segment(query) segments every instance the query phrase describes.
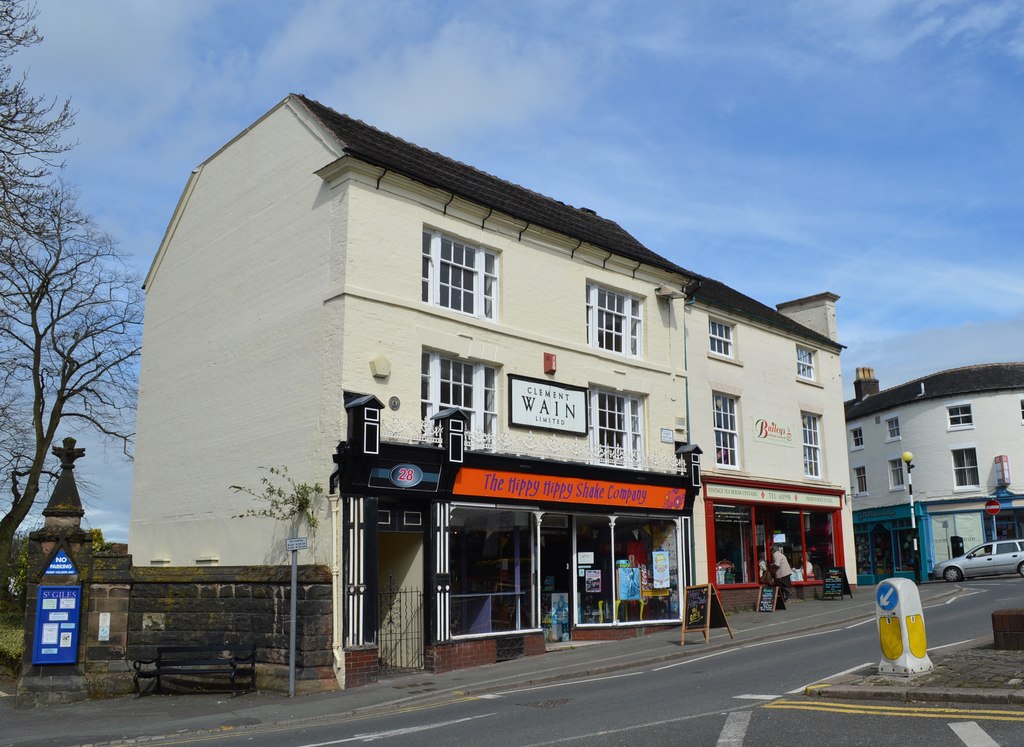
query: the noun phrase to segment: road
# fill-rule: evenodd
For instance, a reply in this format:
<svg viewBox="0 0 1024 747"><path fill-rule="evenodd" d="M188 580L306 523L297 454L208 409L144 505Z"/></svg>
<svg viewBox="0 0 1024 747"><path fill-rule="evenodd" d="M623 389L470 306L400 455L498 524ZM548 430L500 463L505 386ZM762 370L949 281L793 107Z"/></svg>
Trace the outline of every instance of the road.
<svg viewBox="0 0 1024 747"><path fill-rule="evenodd" d="M872 669L881 660L875 617L862 621L775 640L732 647L705 654L697 653L671 663L628 670L609 675L532 687L502 689L424 707L412 707L354 717L337 716L287 727L261 728L199 738L170 737L161 744L287 745L322 746L371 742L395 745L484 745L491 747L534 745L740 745L840 745L926 743L931 747L950 745L1024 745L1024 709L1010 706L996 707L841 701L804 697L804 688L844 673ZM930 651L991 634L991 611L999 608L1024 607L1024 578L1008 577L963 583L967 592L924 610Z"/></svg>

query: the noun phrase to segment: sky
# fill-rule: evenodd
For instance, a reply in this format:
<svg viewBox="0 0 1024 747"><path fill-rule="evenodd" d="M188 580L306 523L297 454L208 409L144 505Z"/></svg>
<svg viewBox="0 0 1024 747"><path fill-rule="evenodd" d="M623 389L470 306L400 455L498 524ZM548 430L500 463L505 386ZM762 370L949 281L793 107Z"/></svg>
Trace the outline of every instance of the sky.
<svg viewBox="0 0 1024 747"><path fill-rule="evenodd" d="M1024 4L1014 1L779 0L767 3L732 0L530 0L487 2L324 0L39 0L37 26L45 41L10 60L34 93L71 101L78 117L63 177L78 187L82 206L114 237L141 276L147 271L190 172L290 93L301 93L388 132L564 202L615 220L649 248L688 269L711 276L768 305L828 291L837 294L845 396L852 397L855 367L872 366L883 389L941 370L974 363L1024 360ZM88 455L75 466L90 523L115 542L127 539L131 464L85 438Z"/></svg>

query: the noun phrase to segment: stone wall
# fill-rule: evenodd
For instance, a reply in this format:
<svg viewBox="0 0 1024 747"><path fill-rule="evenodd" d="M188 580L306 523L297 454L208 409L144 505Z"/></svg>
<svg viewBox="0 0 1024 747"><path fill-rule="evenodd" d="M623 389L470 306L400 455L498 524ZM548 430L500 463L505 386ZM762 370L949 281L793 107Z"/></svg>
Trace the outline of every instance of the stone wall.
<svg viewBox="0 0 1024 747"><path fill-rule="evenodd" d="M157 645L221 644L256 644L257 682L259 689L288 691L290 591L290 566L241 567L131 567L131 557L96 556L84 629L84 668L90 696L98 698L132 691L132 661L155 657ZM331 647L331 588L329 572L320 566L300 567L298 575L296 646L296 692L311 692L336 688ZM109 628L104 628L105 641L100 641L101 613L109 613Z"/></svg>

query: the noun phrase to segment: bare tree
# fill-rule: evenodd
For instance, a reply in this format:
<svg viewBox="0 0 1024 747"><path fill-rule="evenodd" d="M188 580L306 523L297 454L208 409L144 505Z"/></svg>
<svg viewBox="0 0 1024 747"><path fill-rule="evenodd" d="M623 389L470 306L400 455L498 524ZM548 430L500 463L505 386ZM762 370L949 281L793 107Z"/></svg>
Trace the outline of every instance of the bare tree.
<svg viewBox="0 0 1024 747"><path fill-rule="evenodd" d="M69 102L30 94L24 75L16 75L8 60L20 50L43 41L34 24L38 12L34 4L13 0L0 0L0 481L0 597L7 595L12 565L12 542L17 530L32 510L45 477L51 448L58 429L75 422L121 442L127 452L136 390L134 364L138 354L141 319L141 290L138 280L127 271L114 243L77 206L75 193L58 180L63 154L73 146L63 140L75 121Z"/></svg>
<svg viewBox="0 0 1024 747"><path fill-rule="evenodd" d="M42 38L33 23L37 15L36 6L12 0L0 0L0 222L22 227L29 219L32 206L54 170L61 166L60 157L74 145L61 140L74 123L74 115L68 100L61 103L43 96L34 96L29 93L24 75L15 76L8 59L21 49L41 42Z"/></svg>
<svg viewBox="0 0 1024 747"><path fill-rule="evenodd" d="M118 442L128 455L136 394L135 362L139 354L143 303L139 278L128 270L112 238L100 231L90 217L78 209L75 194L59 182L40 194L33 210L37 221L34 232L0 237L0 357L4 371L2 401L7 401L9 417L28 426L14 432L0 447L0 465L6 465L10 502L0 499L0 579L9 578L13 537L36 501L58 429L82 425Z"/></svg>

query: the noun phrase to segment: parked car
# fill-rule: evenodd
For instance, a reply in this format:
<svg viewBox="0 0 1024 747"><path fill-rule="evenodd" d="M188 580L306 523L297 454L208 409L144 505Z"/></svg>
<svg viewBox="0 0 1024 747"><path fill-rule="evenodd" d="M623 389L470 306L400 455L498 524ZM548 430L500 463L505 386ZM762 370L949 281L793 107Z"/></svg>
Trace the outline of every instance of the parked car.
<svg viewBox="0 0 1024 747"><path fill-rule="evenodd" d="M993 575L1016 572L1024 577L1024 541L1014 540L1002 540L985 543L973 548L963 555L934 564L932 575L935 579L942 578L950 582L959 581L969 576Z"/></svg>

